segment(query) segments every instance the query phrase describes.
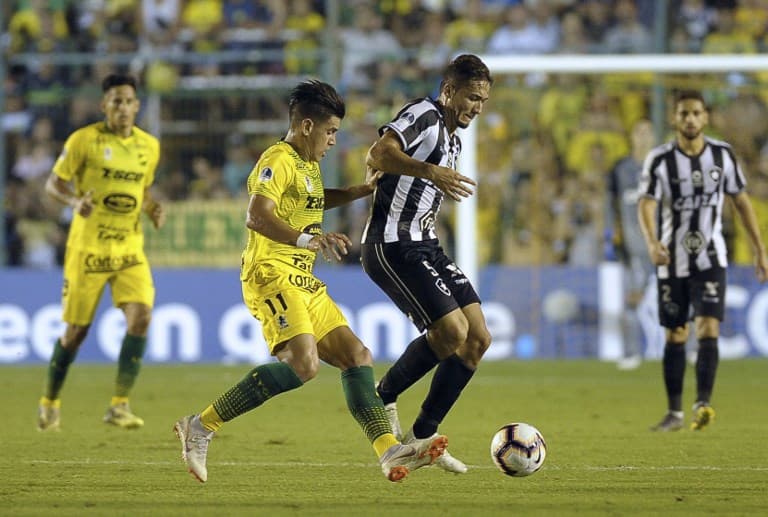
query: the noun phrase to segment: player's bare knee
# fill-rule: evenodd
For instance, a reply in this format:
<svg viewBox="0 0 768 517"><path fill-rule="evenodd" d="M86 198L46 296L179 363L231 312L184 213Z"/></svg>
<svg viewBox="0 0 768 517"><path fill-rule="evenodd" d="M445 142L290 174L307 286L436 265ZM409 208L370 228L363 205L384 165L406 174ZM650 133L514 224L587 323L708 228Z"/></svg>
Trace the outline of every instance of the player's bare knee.
<svg viewBox="0 0 768 517"><path fill-rule="evenodd" d="M319 362L316 357L306 357L301 359L292 358L287 361L298 377L305 383L317 376L319 366Z"/></svg>
<svg viewBox="0 0 768 517"><path fill-rule="evenodd" d="M83 326L77 325L68 325L65 331L64 335L61 339L61 344L63 348L72 351L77 351L86 338L90 325Z"/></svg>
<svg viewBox="0 0 768 517"><path fill-rule="evenodd" d="M487 330L480 332L471 332L466 342L458 349L456 353L469 368L473 369L477 368L484 354L491 344L491 335Z"/></svg>
<svg viewBox="0 0 768 517"><path fill-rule="evenodd" d="M151 319L151 312L147 310L145 311L137 311L132 314L131 317L127 318L127 331L129 335L143 336L147 333Z"/></svg>
<svg viewBox="0 0 768 517"><path fill-rule="evenodd" d="M360 346L362 347L354 353L351 363L350 367L368 366L372 366L373 362L372 354L368 348L364 346Z"/></svg>
<svg viewBox="0 0 768 517"><path fill-rule="evenodd" d="M448 320L444 320L438 325L428 331L428 340L431 347L438 357L442 359L452 354L467 341L469 326L466 318L451 318Z"/></svg>
<svg viewBox="0 0 768 517"><path fill-rule="evenodd" d="M684 326L668 329L666 333L666 341L670 343L684 345L688 338L689 330L687 325Z"/></svg>
<svg viewBox="0 0 768 517"><path fill-rule="evenodd" d="M472 331L467 341L468 347L467 347L472 357L478 362L479 362L482 357L491 345L492 337L486 328L479 331Z"/></svg>

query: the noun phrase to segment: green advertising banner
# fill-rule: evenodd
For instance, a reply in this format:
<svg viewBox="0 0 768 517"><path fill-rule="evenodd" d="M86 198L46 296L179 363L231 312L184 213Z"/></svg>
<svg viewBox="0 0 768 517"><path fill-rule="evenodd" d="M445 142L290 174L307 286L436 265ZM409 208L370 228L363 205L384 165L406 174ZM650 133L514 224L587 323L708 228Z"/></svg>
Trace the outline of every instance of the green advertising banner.
<svg viewBox="0 0 768 517"><path fill-rule="evenodd" d="M241 254L247 239L247 230L245 226L245 205L239 202L221 200L209 201L195 201L165 202L164 207L166 214L166 224L159 230L155 230L148 221L144 221L145 245L146 252L153 267L175 266L216 267L239 267Z"/></svg>

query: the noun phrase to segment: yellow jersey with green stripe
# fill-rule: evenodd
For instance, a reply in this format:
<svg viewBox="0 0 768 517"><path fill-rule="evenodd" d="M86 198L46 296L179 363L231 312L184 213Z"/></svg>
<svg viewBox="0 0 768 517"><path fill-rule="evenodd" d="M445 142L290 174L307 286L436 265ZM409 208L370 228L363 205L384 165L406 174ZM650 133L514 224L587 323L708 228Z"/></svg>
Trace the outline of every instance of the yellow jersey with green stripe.
<svg viewBox="0 0 768 517"><path fill-rule="evenodd" d="M324 190L319 163L315 161L307 162L302 159L289 143L281 141L267 148L250 174L247 183L249 196L256 195L266 196L276 204L276 216L298 231L315 235L321 234L324 206ZM300 271L306 274L311 274L316 255L315 252L274 241L249 229L247 245L242 255L241 281L248 279L258 266L268 266L287 273Z"/></svg>
<svg viewBox="0 0 768 517"><path fill-rule="evenodd" d="M91 250L115 256L120 253L144 248L141 215L145 189L153 183L160 153L158 139L135 126L130 136L124 138L111 131L103 121L81 128L70 135L53 168L53 172L64 181L72 181L77 197L91 191L94 208L87 218L74 214L67 241L68 249Z"/></svg>

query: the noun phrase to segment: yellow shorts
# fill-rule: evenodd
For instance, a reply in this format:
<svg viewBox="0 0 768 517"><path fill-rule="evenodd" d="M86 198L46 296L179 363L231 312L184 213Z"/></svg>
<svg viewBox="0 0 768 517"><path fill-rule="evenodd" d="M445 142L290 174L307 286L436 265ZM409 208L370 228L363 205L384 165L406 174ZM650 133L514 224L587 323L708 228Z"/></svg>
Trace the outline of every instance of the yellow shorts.
<svg viewBox="0 0 768 517"><path fill-rule="evenodd" d="M148 262L143 251L111 255L67 248L63 273L62 303L63 307L63 320L67 323L79 325L91 324L106 283L110 284L113 305L118 307L126 303L140 303L153 308L155 294L155 290Z"/></svg>
<svg viewBox="0 0 768 517"><path fill-rule="evenodd" d="M337 305L328 294L325 284L311 274L290 272L270 268L271 273L259 278L250 277L242 282L243 299L251 314L259 320L262 325L263 334L272 356L278 345L300 334L311 334L319 341L334 329L344 326L348 326L348 322Z"/></svg>

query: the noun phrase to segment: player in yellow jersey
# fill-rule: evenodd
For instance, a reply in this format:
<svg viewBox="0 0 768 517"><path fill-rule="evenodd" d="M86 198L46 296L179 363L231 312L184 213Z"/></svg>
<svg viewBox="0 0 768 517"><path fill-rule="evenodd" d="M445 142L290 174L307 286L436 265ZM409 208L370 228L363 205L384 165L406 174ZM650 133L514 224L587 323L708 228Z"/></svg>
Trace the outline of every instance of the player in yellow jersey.
<svg viewBox="0 0 768 517"><path fill-rule="evenodd" d="M133 124L140 106L134 77L114 74L103 79L101 108L106 120L80 128L69 136L46 184L47 194L74 209L66 247L62 296L64 333L56 342L48 369L48 381L39 405L38 430L58 430L60 425L60 392L70 366L86 336L105 286L110 285L113 304L125 313L127 329L120 351L115 391L103 421L124 428L143 427L143 420L130 411L128 396L138 374L145 347L155 292L150 270L143 248L141 213L146 213L157 229L165 221L162 207L149 193L159 159L159 141Z"/></svg>
<svg viewBox="0 0 768 517"><path fill-rule="evenodd" d="M242 256L241 280L244 300L251 313L261 322L265 339L277 361L257 366L200 413L181 418L173 427L182 444L182 456L191 474L201 482L207 481L206 455L210 440L223 424L257 407L278 394L298 388L316 376L321 360L340 369L342 386L350 412L360 425L376 451L383 472L390 481L400 481L412 470L430 464L444 452L448 440L442 435L419 447L400 444L392 433L381 400L375 393L371 353L351 330L339 308L327 293L325 284L313 275L313 264L318 251L328 260L341 258L352 243L347 236L339 233L324 233L322 229L323 211L371 194L380 175L369 173L365 184L341 189L324 189L319 163L334 143L345 111L344 102L332 86L318 81L305 81L292 90L289 101L289 129L284 139L266 150L248 178L249 203L247 213L248 242Z"/></svg>

